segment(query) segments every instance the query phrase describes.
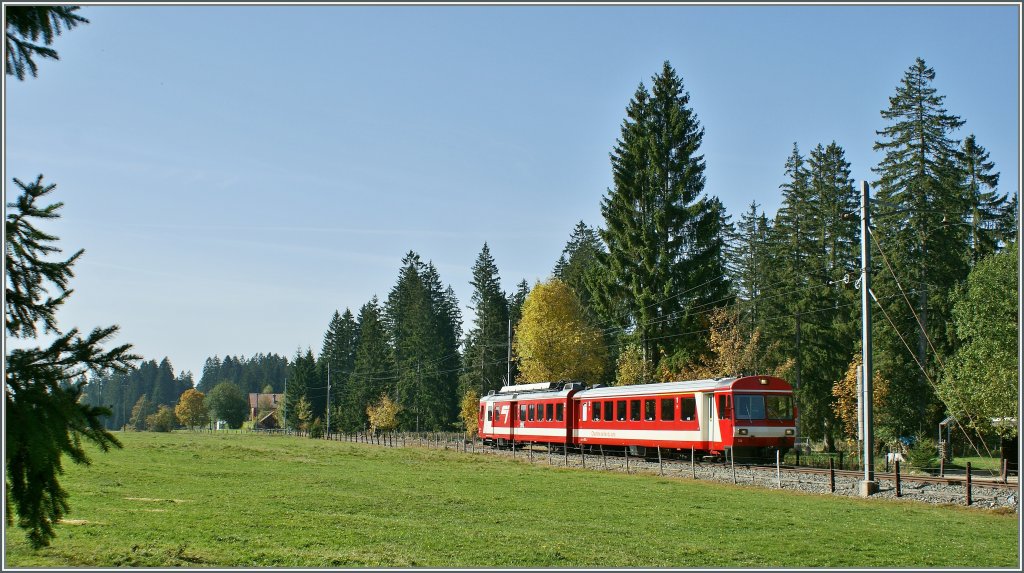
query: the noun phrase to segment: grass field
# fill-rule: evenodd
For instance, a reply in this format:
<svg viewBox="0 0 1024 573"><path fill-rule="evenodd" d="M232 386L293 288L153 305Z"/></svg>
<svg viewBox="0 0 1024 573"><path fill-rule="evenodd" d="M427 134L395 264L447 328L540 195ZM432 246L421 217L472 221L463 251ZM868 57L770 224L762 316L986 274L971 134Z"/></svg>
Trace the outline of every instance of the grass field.
<svg viewBox="0 0 1024 573"><path fill-rule="evenodd" d="M564 469L499 457L415 448L390 448L283 436L131 433L123 435L124 450L93 455L94 466L68 466L63 482L71 495L72 509L51 548L32 552L19 528L7 528L7 567L227 566L254 567L859 567L1015 567L1018 562L1018 516L973 509L803 494L654 476Z"/></svg>

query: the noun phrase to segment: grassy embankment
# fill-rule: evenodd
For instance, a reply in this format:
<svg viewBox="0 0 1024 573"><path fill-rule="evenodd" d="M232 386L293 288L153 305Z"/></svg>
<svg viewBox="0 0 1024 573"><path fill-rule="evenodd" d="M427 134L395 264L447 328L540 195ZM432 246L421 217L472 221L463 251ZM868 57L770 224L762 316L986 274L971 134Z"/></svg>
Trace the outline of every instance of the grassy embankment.
<svg viewBox="0 0 1024 573"><path fill-rule="evenodd" d="M563 469L498 457L414 448L398 449L288 437L177 433L171 434L124 434L124 450L93 454L94 465L86 468L69 463L62 481L71 495L72 510L51 548L32 552L19 528L7 528L7 566L62 567L160 566L399 567L1008 567L1017 565L1018 516L965 508L811 495L655 476Z"/></svg>

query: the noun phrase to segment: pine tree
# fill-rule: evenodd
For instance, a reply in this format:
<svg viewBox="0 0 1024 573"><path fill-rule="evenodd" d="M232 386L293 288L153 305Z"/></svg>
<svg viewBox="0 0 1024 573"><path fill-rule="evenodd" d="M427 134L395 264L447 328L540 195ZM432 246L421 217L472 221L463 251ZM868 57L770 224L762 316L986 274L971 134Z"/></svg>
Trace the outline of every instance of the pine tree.
<svg viewBox="0 0 1024 573"><path fill-rule="evenodd" d="M1010 201L1006 194L999 194L997 190L999 179L999 172L993 172L995 165L989 159L989 154L984 147L978 145L974 134L970 134L964 141L957 157L959 170L967 193L968 209L965 222L969 225L970 231L968 239L972 266L986 256L995 252L1002 246L1015 238L1016 222L1015 204Z"/></svg>
<svg viewBox="0 0 1024 573"><path fill-rule="evenodd" d="M333 412L340 404L346 392L345 388L354 368L358 329L355 319L350 309L346 308L344 315L335 311L324 337L323 345L317 365L318 374L321 386L327 387L329 382L330 398L327 405L332 411L330 432L338 427L339 422ZM322 415L326 418L326 410Z"/></svg>
<svg viewBox="0 0 1024 573"><path fill-rule="evenodd" d="M395 371L393 353L388 341L388 335L382 319L382 311L377 297L375 295L370 301L361 307L357 320L359 332L354 369L349 381L341 412L341 427L349 432L367 428L366 408L383 393L393 392Z"/></svg>
<svg viewBox="0 0 1024 573"><path fill-rule="evenodd" d="M426 268L416 253L410 251L404 259L397 283L390 293L385 305L385 318L393 347L395 365L397 369L396 402L401 409L401 423L404 428L417 430L425 428L437 430L447 426L451 412L452 395L441 376L440 362L445 356L441 329L441 317L435 314L425 277Z"/></svg>
<svg viewBox="0 0 1024 573"><path fill-rule="evenodd" d="M319 410L312 409L317 397L324 405L326 401L326 388L319 388L319 381L316 371L316 363L311 351L307 349L305 356L297 350L288 373L284 402L286 421L289 428L299 428L303 422L299 417L299 402L303 400L312 412L324 412L322 405Z"/></svg>
<svg viewBox="0 0 1024 573"><path fill-rule="evenodd" d="M55 535L53 525L69 510L68 495L59 482L64 455L77 463L91 463L82 442L92 442L104 451L121 445L103 426L102 417L111 414L110 410L79 402L84 387L80 380L84 373L124 372L138 357L129 353L130 345L121 345L109 350L101 348L117 333L118 326L98 328L83 336L77 328L61 330L57 323L56 313L70 295L69 282L73 275L73 266L84 251L79 250L66 260L48 260L48 256L61 254L57 238L37 227L38 221L59 218L60 202L44 206L37 204L55 189L55 185L43 185L42 174L28 186L17 179L12 180L21 193L8 206L5 224L5 329L8 337L34 341L41 334L52 334L53 338L46 347L26 345L8 350L5 359L6 514L10 525L16 512L18 526L26 530L32 547L45 547Z"/></svg>
<svg viewBox="0 0 1024 573"><path fill-rule="evenodd" d="M600 257L604 252L604 247L597 231L580 220L575 227L553 271L553 276L561 280L574 290L577 297L588 313L596 319L597 315L592 303L595 275L601 272Z"/></svg>
<svg viewBox="0 0 1024 573"><path fill-rule="evenodd" d="M523 307L530 291L530 288L525 278L516 285L516 290L508 295L508 304L511 329L511 337L514 341L519 329L519 325L523 315ZM520 376L519 360L515 353L515 349L513 346L512 353L511 362L509 366L508 385L516 384Z"/></svg>
<svg viewBox="0 0 1024 573"><path fill-rule="evenodd" d="M58 53L53 49L48 47L58 35L62 34L62 27L70 30L78 25L89 21L75 13L79 6L5 6L4 10L6 23L6 42L5 47L7 75L12 75L24 81L26 68L33 77L37 77L37 66L33 58L35 56L48 59L59 59ZM42 38L44 46L34 43Z"/></svg>
<svg viewBox="0 0 1024 573"><path fill-rule="evenodd" d="M460 378L460 396L469 388L479 388L481 395L486 395L488 390L498 390L507 376L507 359L509 314L507 298L501 288L498 270L486 242L472 269L473 277L471 284L474 288L471 302L476 315L473 328L468 333L464 358L464 373Z"/></svg>
<svg viewBox="0 0 1024 573"><path fill-rule="evenodd" d="M611 155L614 186L603 199L601 208L607 227L599 232L609 251L603 259L605 280L600 291L605 310L623 304L629 313L618 326L635 329L646 357L668 356L681 363L692 359L707 348L702 336L677 336L681 332L701 331L703 317L699 309L727 302L728 286L724 265L723 208L718 200L704 195L704 157L698 153L704 133L683 89L682 81L666 61L661 74L654 77L650 93L641 83L630 102L617 144Z"/></svg>
<svg viewBox="0 0 1024 573"><path fill-rule="evenodd" d="M964 122L944 109L942 97L932 85L936 73L919 58L908 69L882 117L890 124L876 133L880 136L873 148L885 154L874 171L879 177L876 185L879 208L874 220L877 226L873 244L886 259L879 260L881 268L874 278L874 291L886 311L875 326L876 365L891 382L890 401L896 426L890 430L900 436L929 431L943 413L937 405L931 382L936 377L939 355L949 354L950 291L968 270L967 227L945 223L949 220L960 220L965 214L964 190L954 170L958 144L951 136ZM908 344L915 346L913 354L906 350L901 334Z"/></svg>

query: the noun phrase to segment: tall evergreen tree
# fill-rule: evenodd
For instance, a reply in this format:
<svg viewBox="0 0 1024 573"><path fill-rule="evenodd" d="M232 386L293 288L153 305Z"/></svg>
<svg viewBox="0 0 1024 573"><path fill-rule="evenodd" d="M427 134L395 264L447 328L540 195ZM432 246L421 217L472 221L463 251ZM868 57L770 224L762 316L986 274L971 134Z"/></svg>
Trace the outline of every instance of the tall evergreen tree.
<svg viewBox="0 0 1024 573"><path fill-rule="evenodd" d="M507 376L508 323L509 319L508 301L501 287L498 270L487 243L485 243L472 269L473 277L471 284L474 288L471 300L476 315L473 328L468 333L464 358L464 373L460 378L461 395L470 388L479 389L481 395L486 395L488 390L498 390Z"/></svg>
<svg viewBox="0 0 1024 573"><path fill-rule="evenodd" d="M378 298L374 296L370 301L361 307L357 320L359 331L354 368L345 392L341 420L342 428L349 431L360 430L367 428L366 408L379 399L381 394L393 395L394 391L395 371L393 353L388 341L388 336Z"/></svg>
<svg viewBox="0 0 1024 573"><path fill-rule="evenodd" d="M357 323L350 309L346 308L344 315L335 311L324 337L323 345L317 365L320 383L324 387L329 386L330 398L327 405L332 411L330 431L338 428L339 419L332 413L342 402L346 386L354 368L358 329Z"/></svg>
<svg viewBox="0 0 1024 573"><path fill-rule="evenodd" d="M416 253L410 251L403 260L398 280L385 303L385 316L392 344L397 375L395 401L400 407L400 425L404 428L417 430L427 428L436 430L447 426L451 412L451 401L453 397L441 376L441 360L444 356L440 317L435 315L429 291L424 278L426 268Z"/></svg>
<svg viewBox="0 0 1024 573"><path fill-rule="evenodd" d="M951 135L965 122L942 107L944 99L933 86L936 73L919 58L907 70L887 109L880 111L888 125L877 133L880 137L873 147L884 154L874 172L880 177L876 183L878 203L876 245L889 261L874 278L875 291L888 315L883 324L876 323L877 365L891 382L890 399L897 427L890 429L898 435L929 431L943 414L936 401L931 382L937 374L939 357L950 352L948 327L951 308L949 296L953 286L967 275L968 263L965 249L968 233L966 226L946 224L950 220L961 220L965 213L964 190L951 173L959 144ZM910 354L900 336L903 332L907 343L916 346Z"/></svg>
<svg viewBox="0 0 1024 573"><path fill-rule="evenodd" d="M977 143L974 134L970 134L964 141L957 156L959 169L966 192L965 197L968 202L965 221L970 230L968 238L970 251L970 261L973 266L984 257L995 252L1001 247L1015 238L1016 230L1016 222L1015 203L1010 201L1006 194L999 194L997 190L999 179L999 172L993 172L995 165L989 159L989 152Z"/></svg>
<svg viewBox="0 0 1024 573"><path fill-rule="evenodd" d="M433 318L441 344L441 356L437 358L439 370L438 372L439 388L448 411L447 420L453 421L458 417L459 407L458 382L462 364L459 349L462 338L462 318L458 300L451 285L442 288L442 280L433 262L428 262L422 274L423 279L431 304Z"/></svg>
<svg viewBox="0 0 1024 573"><path fill-rule="evenodd" d="M601 292L606 309L623 303L629 314L618 325L635 329L647 357L676 356L675 360L690 361L707 348L701 336L677 336L681 332L693 332L702 330L702 308L727 299L728 285L724 267L722 224L725 215L718 200L704 195L704 157L698 153L704 132L689 104L689 94L684 92L682 81L667 61L660 74L654 77L650 93L641 83L627 108L621 134L611 155L614 186L603 199L601 208L607 227L599 232L608 249L608 257L602 257L606 279Z"/></svg>
<svg viewBox="0 0 1024 573"><path fill-rule="evenodd" d="M307 404L319 404L320 410L313 410L311 405L310 412L317 411L323 413L323 409L326 402L326 388L319 388L319 381L316 371L316 363L311 351L308 348L304 356L298 349L288 373L284 404L287 427L298 428L306 421L300 419L299 415L300 411L299 404L303 401Z"/></svg>
<svg viewBox="0 0 1024 573"><path fill-rule="evenodd" d="M79 381L85 372L125 371L138 357L129 353L130 345L121 345L109 350L102 349L119 329L115 326L96 328L85 336L76 328L60 330L56 314L71 293L69 282L73 275L73 266L84 251L80 250L67 259L50 260L50 256L61 253L56 237L37 227L39 221L59 218L60 202L44 206L38 203L55 189L55 185L43 185L41 174L34 182L27 185L16 179L12 180L21 192L8 206L5 224L5 327L7 337L25 340L21 348L8 349L5 358L5 499L8 524L12 523L16 511L18 526L26 530L31 545L38 548L47 545L55 535L53 526L69 509L67 491L63 489L58 478L62 471L61 460L66 456L76 463L90 463L82 440L91 441L104 451L121 445L116 438L104 429L101 418L110 410L80 402L83 386ZM40 334L53 334L52 339L44 346L32 346Z"/></svg>
<svg viewBox="0 0 1024 573"><path fill-rule="evenodd" d="M511 329L511 337L514 341L518 331L520 322L523 316L523 308L530 291L529 285L524 278L516 286L516 290L508 295L508 304ZM513 346L508 376L509 380L508 384L516 384L520 376L519 360L515 353L515 347Z"/></svg>
<svg viewBox="0 0 1024 573"><path fill-rule="evenodd" d="M554 277L559 279L572 288L580 302L589 314L596 320L597 316L592 302L594 285L598 283L596 275L601 273L600 257L605 251L597 230L586 225L583 221L579 221L575 227L560 257L553 270Z"/></svg>

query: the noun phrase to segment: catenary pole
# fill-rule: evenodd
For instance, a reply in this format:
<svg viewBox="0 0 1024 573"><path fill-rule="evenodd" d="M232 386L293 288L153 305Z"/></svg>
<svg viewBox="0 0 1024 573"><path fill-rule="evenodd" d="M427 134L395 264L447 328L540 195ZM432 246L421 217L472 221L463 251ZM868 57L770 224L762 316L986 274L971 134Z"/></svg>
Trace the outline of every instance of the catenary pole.
<svg viewBox="0 0 1024 573"><path fill-rule="evenodd" d="M870 246L869 234L870 230L870 205L869 186L866 181L861 181L861 292L862 314L862 386L863 392L859 397L863 413L863 444L864 478L860 485L860 494L865 497L878 492L878 486L874 479L872 398L873 394L872 383L871 311L870 300L871 293Z"/></svg>

